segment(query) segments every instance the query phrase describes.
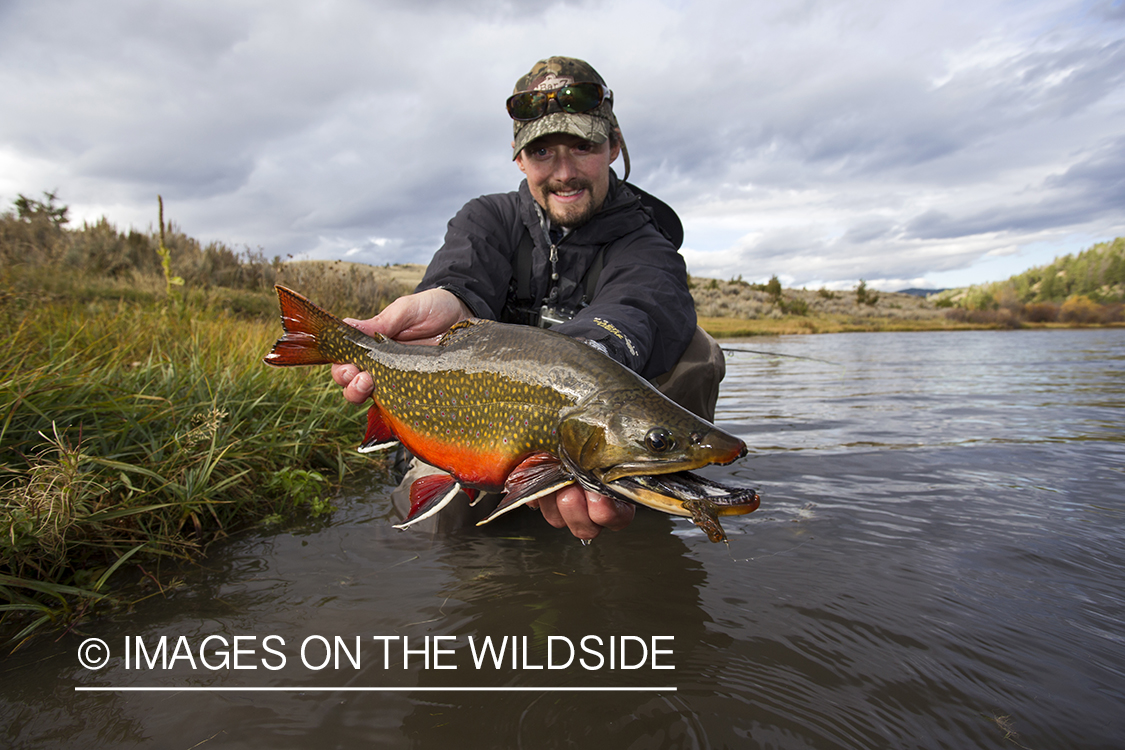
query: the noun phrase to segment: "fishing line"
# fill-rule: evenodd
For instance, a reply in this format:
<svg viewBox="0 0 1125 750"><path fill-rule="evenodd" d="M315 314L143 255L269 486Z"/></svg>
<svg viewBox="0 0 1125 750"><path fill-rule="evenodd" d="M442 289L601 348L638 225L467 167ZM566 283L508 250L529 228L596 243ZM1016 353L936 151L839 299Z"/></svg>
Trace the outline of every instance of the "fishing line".
<svg viewBox="0 0 1125 750"><path fill-rule="evenodd" d="M727 544L728 554L733 562L743 562L754 561L760 558L764 559L794 551L816 538L810 537L797 545L787 549L767 554L758 556L739 559L734 557L728 540Z"/></svg>
<svg viewBox="0 0 1125 750"><path fill-rule="evenodd" d="M799 355L786 354L772 351L745 349L720 346L722 351L728 353L744 353L768 356L798 359L817 362L843 368L846 367L839 363L819 358Z"/></svg>
<svg viewBox="0 0 1125 750"><path fill-rule="evenodd" d="M402 627L405 628L420 624L425 624L439 621L441 619L447 615L444 612L444 607L451 597L452 596L447 596L438 610L440 616L418 622L408 623ZM401 632L400 628L395 628L396 632Z"/></svg>

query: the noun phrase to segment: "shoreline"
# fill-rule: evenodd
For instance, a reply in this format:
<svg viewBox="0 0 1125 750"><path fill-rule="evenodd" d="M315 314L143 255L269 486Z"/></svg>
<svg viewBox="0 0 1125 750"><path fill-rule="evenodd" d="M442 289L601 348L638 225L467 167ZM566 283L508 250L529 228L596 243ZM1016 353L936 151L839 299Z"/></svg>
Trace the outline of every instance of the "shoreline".
<svg viewBox="0 0 1125 750"><path fill-rule="evenodd" d="M1015 324L993 323L976 323L937 319L909 320L898 318L871 318L867 320L839 319L821 317L769 319L750 319L705 317L700 316L697 323L715 339L751 338L766 336L826 334L841 333L928 332L983 330L1004 330L1008 331L1031 330L1118 329L1125 328L1125 323L1117 322L1099 324L1049 323L1033 323L1023 322Z"/></svg>

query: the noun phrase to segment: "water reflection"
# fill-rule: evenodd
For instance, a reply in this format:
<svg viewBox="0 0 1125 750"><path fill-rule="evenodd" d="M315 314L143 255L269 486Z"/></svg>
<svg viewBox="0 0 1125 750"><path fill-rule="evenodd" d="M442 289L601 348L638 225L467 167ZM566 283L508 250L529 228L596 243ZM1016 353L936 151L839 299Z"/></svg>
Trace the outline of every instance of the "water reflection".
<svg viewBox="0 0 1125 750"><path fill-rule="evenodd" d="M420 672L419 685L465 685L674 686L675 670L609 670L606 639L623 636L675 636L662 644L675 652L662 663L677 666L704 644L719 650L729 645L729 636L709 636L704 625L710 619L700 605L700 591L707 578L702 564L690 557L681 539L658 527L669 524L656 516L644 519L645 526L655 526L648 545L638 536L619 534L584 547L556 535L533 546L482 537L444 551L442 563L449 573L440 592L447 598L448 632L461 642L505 635L531 635L530 665L548 665L547 637L560 635L576 646L589 634L602 640L589 642L607 661L589 655L587 663L602 669L534 670L486 667L452 673ZM418 704L404 721L404 732L421 746L455 743L465 736L486 737L503 747L542 746L547 726L558 736L627 748L640 738L660 736L665 747L692 747L701 730L683 712L674 694L604 693L576 700L571 694L535 693L490 694L472 693ZM632 664L640 658L634 648Z"/></svg>

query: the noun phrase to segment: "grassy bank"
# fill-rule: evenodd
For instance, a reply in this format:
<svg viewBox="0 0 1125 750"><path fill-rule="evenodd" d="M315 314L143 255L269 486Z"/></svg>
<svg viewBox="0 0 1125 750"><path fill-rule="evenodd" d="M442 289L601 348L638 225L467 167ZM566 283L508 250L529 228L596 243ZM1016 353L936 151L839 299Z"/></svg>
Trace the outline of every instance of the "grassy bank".
<svg viewBox="0 0 1125 750"><path fill-rule="evenodd" d="M45 625L64 623L112 599L114 572L138 564L159 580L161 560L190 557L218 537L259 522L328 510L323 499L352 466L372 463L352 450L362 433L361 411L345 403L322 368L270 369L260 361L280 333L275 304L267 293L224 289L185 289L167 298L159 278L133 278L129 283L47 267L9 267L0 272L0 581L0 626L15 642Z"/></svg>

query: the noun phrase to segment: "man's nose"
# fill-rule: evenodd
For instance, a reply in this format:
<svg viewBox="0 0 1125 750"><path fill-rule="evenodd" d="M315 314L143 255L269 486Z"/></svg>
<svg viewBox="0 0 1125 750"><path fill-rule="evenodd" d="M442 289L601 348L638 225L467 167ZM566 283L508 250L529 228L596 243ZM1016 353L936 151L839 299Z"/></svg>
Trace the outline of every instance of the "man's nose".
<svg viewBox="0 0 1125 750"><path fill-rule="evenodd" d="M578 175L577 164L573 155L569 149L562 148L556 160L555 169L553 177L558 181L563 182L570 180Z"/></svg>

